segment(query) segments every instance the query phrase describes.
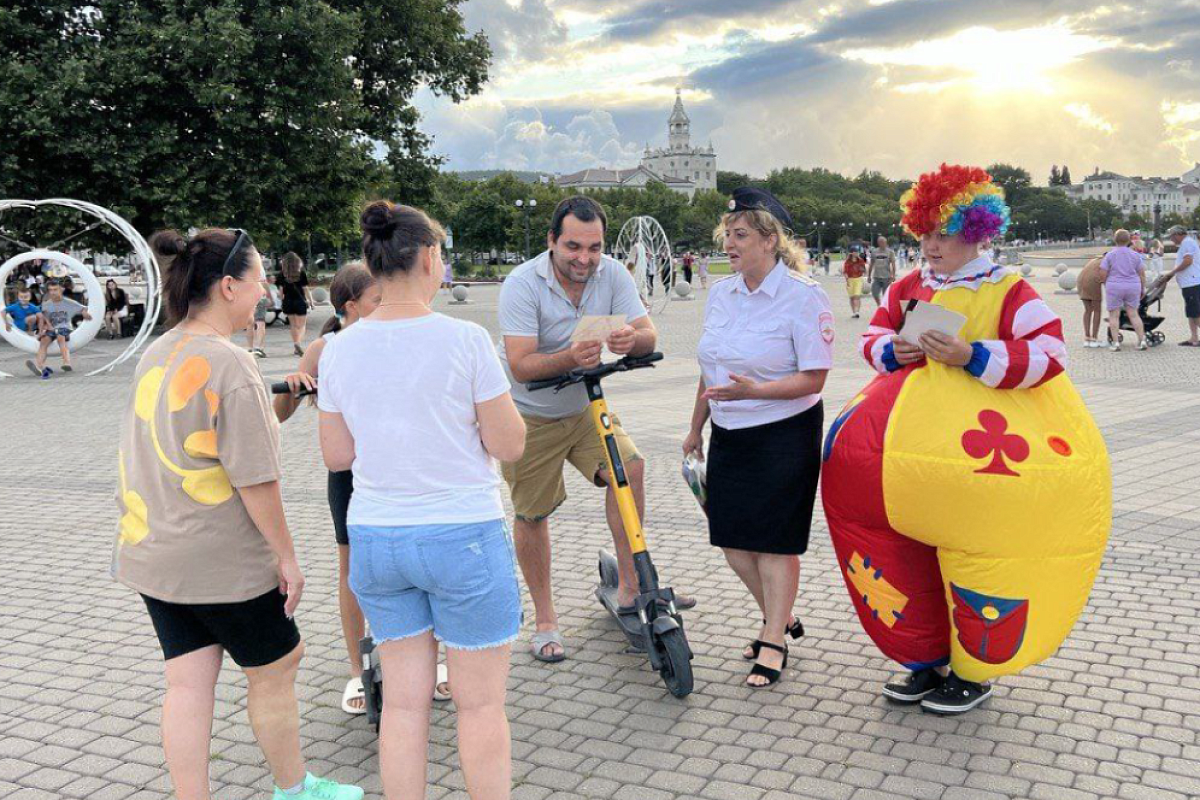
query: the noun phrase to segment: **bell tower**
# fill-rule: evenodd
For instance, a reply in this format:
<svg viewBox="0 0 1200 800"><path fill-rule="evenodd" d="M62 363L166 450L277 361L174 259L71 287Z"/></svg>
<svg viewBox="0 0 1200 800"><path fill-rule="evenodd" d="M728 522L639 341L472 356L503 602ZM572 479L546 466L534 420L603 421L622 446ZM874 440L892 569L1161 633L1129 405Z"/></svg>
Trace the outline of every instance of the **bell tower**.
<svg viewBox="0 0 1200 800"><path fill-rule="evenodd" d="M677 88L675 104L669 120L669 129L668 142L670 151L680 151L690 149L690 120L684 109L681 97L681 89Z"/></svg>

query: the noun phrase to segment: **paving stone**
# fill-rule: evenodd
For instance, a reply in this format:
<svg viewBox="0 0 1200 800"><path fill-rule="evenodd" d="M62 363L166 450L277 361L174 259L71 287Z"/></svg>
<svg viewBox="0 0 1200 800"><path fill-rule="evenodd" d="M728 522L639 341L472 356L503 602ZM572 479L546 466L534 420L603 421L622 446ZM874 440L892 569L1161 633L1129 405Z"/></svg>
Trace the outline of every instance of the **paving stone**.
<svg viewBox="0 0 1200 800"><path fill-rule="evenodd" d="M560 665L537 664L527 653L528 628L514 648L509 693L517 800L621 799L902 800L1183 800L1200 794L1200 644L1200 592L1182 569L1200 554L1200 479L1193 466L1200 439L1200 361L1184 347L1116 353L1079 348L1078 298L1054 294L1051 280L1035 279L1035 285L1067 322L1072 375L1100 425L1113 456L1114 518L1109 548L1088 605L1060 653L1020 675L1000 680L990 703L963 717L939 719L883 703L878 686L901 671L878 653L854 617L834 561L819 503L797 605L809 634L792 646L792 662L782 683L764 692L746 688L740 649L755 632L747 593L706 539L703 515L678 476L679 444L693 400L702 303L673 303L655 320L666 357L658 369L612 379L605 391L646 458L647 536L664 581L697 594L701 606L685 615L696 660L697 691L683 702L668 697L642 656L626 654L623 640L591 596L597 548L610 547L601 495L568 470L568 500L553 517L556 596L572 658ZM0 380L0 407L19 410L21 424L5 428L5 445L14 452L53 451L58 465L52 515L46 512L44 477L10 464L0 470L0 544L7 556L0 595L0 796L17 800L168 800L171 793L160 749L161 655L141 602L106 575L114 522L115 423L128 396L132 363L92 379L81 374L123 343L96 342L78 354L80 371L47 381ZM336 597L337 572L314 415L302 409L283 429L285 503L308 581L299 619L308 648L299 679L305 750L319 769L365 783L369 800L381 800L375 732L338 710L344 666ZM245 717L245 679L228 663L219 683L212 765L214 796L227 800L261 797L270 780ZM840 282L820 277L834 302L838 338L826 392L827 420L870 379L853 350L867 320L849 320ZM466 800L457 751L453 708L433 712L429 798ZM470 307L437 302L439 310L483 324L496 337L496 289L476 286ZM285 330L269 330L264 375L273 380L296 368ZM1168 292L1164 305L1168 341L1183 338L1178 292ZM19 374L24 356L0 347L0 370ZM37 549L28 547L28 519L43 520Z"/></svg>

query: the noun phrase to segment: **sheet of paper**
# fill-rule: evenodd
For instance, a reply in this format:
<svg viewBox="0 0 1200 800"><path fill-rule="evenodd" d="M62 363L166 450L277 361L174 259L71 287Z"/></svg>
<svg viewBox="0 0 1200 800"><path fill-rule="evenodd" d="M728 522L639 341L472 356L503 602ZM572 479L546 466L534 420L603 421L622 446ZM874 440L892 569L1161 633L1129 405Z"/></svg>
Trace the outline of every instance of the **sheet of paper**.
<svg viewBox="0 0 1200 800"><path fill-rule="evenodd" d="M921 335L928 331L937 331L952 336L957 336L966 322L966 316L939 305L918 300L916 306L906 314L904 324L898 336L911 344L917 344Z"/></svg>
<svg viewBox="0 0 1200 800"><path fill-rule="evenodd" d="M585 316L580 319L571 336L570 342L591 341L605 342L611 333L625 326L627 318L622 314L608 315Z"/></svg>

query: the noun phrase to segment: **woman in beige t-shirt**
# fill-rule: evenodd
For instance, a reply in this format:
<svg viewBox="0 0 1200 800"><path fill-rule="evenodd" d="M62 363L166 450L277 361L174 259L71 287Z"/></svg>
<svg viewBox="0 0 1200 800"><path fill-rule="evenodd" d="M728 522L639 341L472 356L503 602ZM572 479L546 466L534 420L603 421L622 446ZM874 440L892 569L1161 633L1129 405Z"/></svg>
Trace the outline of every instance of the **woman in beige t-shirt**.
<svg viewBox="0 0 1200 800"><path fill-rule="evenodd" d="M250 722L277 785L276 795L303 800L362 800L363 791L307 774L299 746L299 717L294 685L304 646L293 618L304 584L283 510L278 426L253 357L230 341L231 334L246 327L265 288L262 260L246 232L210 228L187 240L171 231L158 234L151 241L165 264L164 303L176 326L148 347L138 363L133 393L123 419L119 458L118 508L121 514L113 561L115 578L142 595L164 653L167 688L162 715L163 748L178 800L210 800L208 765L216 682L226 650L248 677Z"/></svg>

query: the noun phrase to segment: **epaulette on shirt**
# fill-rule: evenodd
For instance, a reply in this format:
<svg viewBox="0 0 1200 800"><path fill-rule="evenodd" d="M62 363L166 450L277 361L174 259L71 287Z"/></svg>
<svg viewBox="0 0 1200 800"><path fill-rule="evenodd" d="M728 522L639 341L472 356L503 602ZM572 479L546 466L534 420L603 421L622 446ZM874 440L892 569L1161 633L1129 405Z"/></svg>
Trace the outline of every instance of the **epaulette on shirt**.
<svg viewBox="0 0 1200 800"><path fill-rule="evenodd" d="M790 270L787 271L787 276L799 282L815 287L819 287L820 283L810 276Z"/></svg>

